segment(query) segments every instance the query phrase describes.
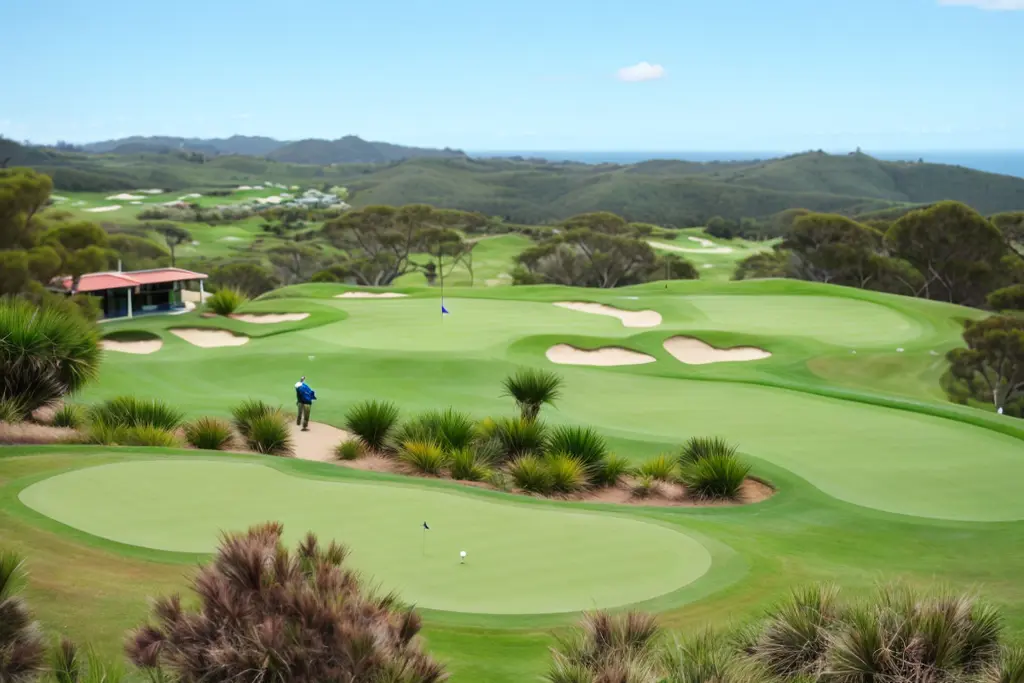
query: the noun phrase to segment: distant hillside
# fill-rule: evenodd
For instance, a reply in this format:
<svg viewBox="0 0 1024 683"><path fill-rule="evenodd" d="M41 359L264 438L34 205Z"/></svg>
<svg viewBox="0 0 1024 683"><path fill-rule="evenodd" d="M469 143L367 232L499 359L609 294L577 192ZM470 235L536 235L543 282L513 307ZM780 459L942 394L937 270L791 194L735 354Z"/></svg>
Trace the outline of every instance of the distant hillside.
<svg viewBox="0 0 1024 683"><path fill-rule="evenodd" d="M149 137L135 136L127 138L91 143L78 147L81 151L99 154L125 154L168 153L181 151L202 153L210 156L235 155L265 157L278 161L302 164L325 165L347 163L384 163L422 157L455 158L465 157L464 153L456 150L409 147L381 142L368 142L356 136L346 136L337 140L309 139L291 142L262 137L233 136L225 139L207 139L153 136Z"/></svg>
<svg viewBox="0 0 1024 683"><path fill-rule="evenodd" d="M911 207L946 199L966 202L985 214L1024 209L1024 179L935 164L881 161L862 154L834 156L816 152L767 161L709 163L654 161L631 165L592 165L509 159L473 159L454 151L424 150L344 138L336 141L300 141L274 150L272 159L243 155L206 156L179 149L162 153L96 154L29 148L0 140L13 164L29 165L53 175L56 187L70 191L100 191L158 187L169 189L222 189L268 181L309 186L341 184L351 189L353 205L427 203L442 207L481 211L521 223L545 223L592 210L610 210L633 220L673 226L700 225L716 214L725 218L767 217L792 207L857 215L885 212L876 216L896 215ZM289 163L291 158L321 158L320 164ZM412 152L447 156L399 160ZM335 163L339 155L359 159L365 163Z"/></svg>

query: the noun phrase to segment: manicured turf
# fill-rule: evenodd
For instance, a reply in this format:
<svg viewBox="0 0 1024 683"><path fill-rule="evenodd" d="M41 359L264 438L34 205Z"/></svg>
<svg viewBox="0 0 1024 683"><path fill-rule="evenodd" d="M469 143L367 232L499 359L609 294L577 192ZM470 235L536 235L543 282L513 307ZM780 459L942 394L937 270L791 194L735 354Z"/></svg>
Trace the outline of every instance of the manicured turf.
<svg viewBox="0 0 1024 683"><path fill-rule="evenodd" d="M271 519L283 523L294 543L309 529L324 539L340 539L353 550L353 563L389 591L396 589L404 600L431 609L471 613L510 614L553 613L619 606L647 600L672 592L702 576L711 565L711 557L700 543L671 528L617 516L530 507L413 487L328 482L292 476L264 466L217 461L173 460L113 464L77 470L44 480L24 490L19 497L29 507L71 527L123 544L188 553L212 552L223 529L242 529ZM458 554L466 549L469 561L462 566ZM178 492L188 490L187 504L183 506Z"/></svg>

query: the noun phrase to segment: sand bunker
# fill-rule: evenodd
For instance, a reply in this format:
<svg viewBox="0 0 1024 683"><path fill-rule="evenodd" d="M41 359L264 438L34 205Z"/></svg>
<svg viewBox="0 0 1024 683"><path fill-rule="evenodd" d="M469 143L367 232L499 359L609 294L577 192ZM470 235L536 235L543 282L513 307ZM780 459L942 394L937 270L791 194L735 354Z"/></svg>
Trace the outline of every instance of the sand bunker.
<svg viewBox="0 0 1024 683"><path fill-rule="evenodd" d="M728 254L734 251L731 247L701 248L686 248L655 241L648 241L649 245L655 248L673 252L703 254Z"/></svg>
<svg viewBox="0 0 1024 683"><path fill-rule="evenodd" d="M379 293L355 291L350 291L336 296L335 298L402 298L407 296L406 294L391 292Z"/></svg>
<svg viewBox="0 0 1024 683"><path fill-rule="evenodd" d="M121 205L113 205L111 206L98 207L92 208L84 209L84 211L97 213L113 211L121 209Z"/></svg>
<svg viewBox="0 0 1024 683"><path fill-rule="evenodd" d="M662 318L658 312L652 310L638 311L628 311L601 304L580 302L558 302L553 305L576 311L610 316L619 318L625 327L634 328L644 328L655 327L661 324Z"/></svg>
<svg viewBox="0 0 1024 683"><path fill-rule="evenodd" d="M122 200L126 201L135 200L141 200L146 198L140 195L136 195L125 193L114 195L105 198L109 201L118 201Z"/></svg>
<svg viewBox="0 0 1024 683"><path fill-rule="evenodd" d="M690 236L688 240L695 242L699 244L705 248L711 248L715 246L713 242L709 240L702 238Z"/></svg>
<svg viewBox="0 0 1024 683"><path fill-rule="evenodd" d="M771 353L755 347L736 347L725 349L718 349L698 339L687 337L672 337L664 342L664 349L678 360L689 365L701 365L722 362L751 361L765 359L771 357Z"/></svg>
<svg viewBox="0 0 1024 683"><path fill-rule="evenodd" d="M113 339L105 339L101 340L101 345L104 350L116 352L143 355L154 353L162 347L162 340L158 338L151 339L130 341L124 341Z"/></svg>
<svg viewBox="0 0 1024 683"><path fill-rule="evenodd" d="M248 343L250 337L243 335L239 335L225 330L194 328L177 328L168 330L180 338L196 346L204 348L212 348L230 346L238 346Z"/></svg>
<svg viewBox="0 0 1024 683"><path fill-rule="evenodd" d="M557 364L608 367L636 365L651 363L656 361L655 357L620 347L607 347L591 350L580 349L566 344L559 344L548 349L545 356L552 362Z"/></svg>
<svg viewBox="0 0 1024 683"><path fill-rule="evenodd" d="M146 190L139 190L138 192L143 193L141 194L156 195L163 194L163 189L148 189Z"/></svg>
<svg viewBox="0 0 1024 683"><path fill-rule="evenodd" d="M309 317L309 313L292 313L290 314L234 314L229 317L234 319L249 323L260 324L268 324L298 321L305 319Z"/></svg>

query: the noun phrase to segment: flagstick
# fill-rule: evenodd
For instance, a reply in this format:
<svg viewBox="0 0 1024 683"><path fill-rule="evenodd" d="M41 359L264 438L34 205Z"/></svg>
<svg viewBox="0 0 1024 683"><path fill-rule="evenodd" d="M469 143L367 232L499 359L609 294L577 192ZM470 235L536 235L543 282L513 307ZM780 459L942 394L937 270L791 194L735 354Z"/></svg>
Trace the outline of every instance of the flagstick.
<svg viewBox="0 0 1024 683"><path fill-rule="evenodd" d="M424 557L425 555L426 537L426 528L423 528L422 533L422 553Z"/></svg>

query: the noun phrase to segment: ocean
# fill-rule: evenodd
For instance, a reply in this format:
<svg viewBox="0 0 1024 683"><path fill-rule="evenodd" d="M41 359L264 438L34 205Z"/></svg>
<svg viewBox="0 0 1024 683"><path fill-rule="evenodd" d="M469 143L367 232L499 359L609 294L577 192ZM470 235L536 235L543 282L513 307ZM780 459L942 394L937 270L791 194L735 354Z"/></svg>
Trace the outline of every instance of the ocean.
<svg viewBox="0 0 1024 683"><path fill-rule="evenodd" d="M520 156L526 158L541 158L550 161L570 161L589 164L611 163L630 164L650 160L682 160L702 162L719 161L740 161L758 159L764 160L784 156L789 153L773 151L692 152L678 151L661 152L629 151L559 151L555 150L535 151L484 151L468 152L473 157L503 157ZM1012 151L898 151L872 152L864 151L882 160L903 161L915 161L922 159L926 162L961 166L978 170L1024 178L1024 150Z"/></svg>

